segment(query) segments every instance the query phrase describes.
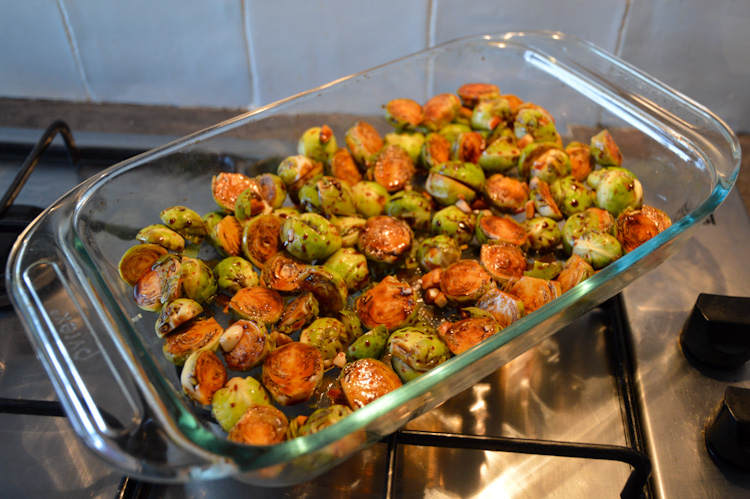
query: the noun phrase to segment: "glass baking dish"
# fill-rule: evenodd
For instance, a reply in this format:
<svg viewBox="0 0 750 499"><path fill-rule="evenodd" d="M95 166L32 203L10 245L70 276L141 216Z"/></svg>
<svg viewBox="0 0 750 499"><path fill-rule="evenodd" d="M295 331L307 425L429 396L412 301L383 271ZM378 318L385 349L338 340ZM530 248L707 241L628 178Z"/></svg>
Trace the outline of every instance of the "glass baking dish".
<svg viewBox="0 0 750 499"><path fill-rule="evenodd" d="M377 441L476 382L613 295L676 252L689 235L725 199L739 172L740 148L733 132L708 110L597 47L559 32L513 32L457 40L334 82L240 116L118 164L78 186L45 211L19 238L9 258L7 278L12 301L79 437L103 459L130 475L157 481L182 481L231 477L270 487L303 482L329 469L358 450ZM158 213L165 207L183 203L202 214L217 209L209 190L212 176L222 171L238 171L251 175L274 170L282 158L296 153L296 142L307 127L328 124L339 138L357 119L365 119L383 134L391 130L383 118L382 105L397 96L422 101L472 81L496 83L503 90L549 109L564 140L588 140L594 130L609 129L624 154L624 165L636 173L645 188L645 202L667 212L675 223L668 229L565 294L463 354L456 357L317 434L262 448L230 443L206 410L190 402L180 388L179 371L165 359L153 328L155 314L143 313L133 301L131 288L118 276L117 264L140 228L158 221Z"/></svg>

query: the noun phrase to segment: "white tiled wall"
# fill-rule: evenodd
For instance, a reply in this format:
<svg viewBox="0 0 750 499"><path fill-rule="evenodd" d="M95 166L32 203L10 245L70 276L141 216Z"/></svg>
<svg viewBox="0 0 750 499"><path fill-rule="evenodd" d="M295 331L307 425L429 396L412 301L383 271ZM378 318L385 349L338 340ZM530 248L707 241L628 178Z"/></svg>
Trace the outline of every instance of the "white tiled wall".
<svg viewBox="0 0 750 499"><path fill-rule="evenodd" d="M585 38L620 56L712 109L738 131L750 131L750 4L745 0L565 0L383 0L376 2L337 0L130 0L126 2L103 2L91 0L28 0L0 4L0 97L60 99L199 107L256 107L457 37L510 30L552 29Z"/></svg>

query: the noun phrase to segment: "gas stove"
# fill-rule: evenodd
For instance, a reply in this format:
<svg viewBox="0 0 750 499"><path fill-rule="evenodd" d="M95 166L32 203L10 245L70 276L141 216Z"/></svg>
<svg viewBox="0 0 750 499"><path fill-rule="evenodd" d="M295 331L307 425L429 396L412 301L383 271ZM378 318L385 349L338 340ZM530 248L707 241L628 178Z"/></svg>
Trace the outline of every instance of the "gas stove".
<svg viewBox="0 0 750 499"><path fill-rule="evenodd" d="M47 496L146 497L224 497L230 494L252 494L258 497L304 496L428 497L612 497L622 494L633 497L746 497L750 490L750 472L737 470L708 453L704 434L728 387L750 390L750 368L747 364L727 370L698 366L685 358L678 338L700 293L750 297L750 272L741 250L750 244L750 220L736 190L694 235L681 252L613 298L448 402L410 422L405 428L316 479L291 488L264 489L229 480L180 484L153 484L121 475L100 462L78 439L65 418L51 384L22 331L20 321L9 307L0 308L0 396L2 400L0 436L9 450L0 457L0 495L11 497L41 493ZM100 138L80 134L81 163L72 165L60 143L51 144L15 201L10 217L34 214L92 174L140 151L131 141L110 137L105 148ZM27 138L39 132L0 131L0 185L10 185L32 147Z"/></svg>

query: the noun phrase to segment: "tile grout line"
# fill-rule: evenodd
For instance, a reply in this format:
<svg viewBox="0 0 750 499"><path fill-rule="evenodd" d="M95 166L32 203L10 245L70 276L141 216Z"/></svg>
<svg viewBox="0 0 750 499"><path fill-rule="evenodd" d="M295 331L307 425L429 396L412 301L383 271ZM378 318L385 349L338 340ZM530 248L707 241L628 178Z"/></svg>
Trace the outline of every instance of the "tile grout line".
<svg viewBox="0 0 750 499"><path fill-rule="evenodd" d="M64 0L58 0L56 1L62 20L66 35L76 66L77 71L81 80L83 86L87 101L92 102L94 101L93 93L88 80L83 64L75 35L71 24L67 10L64 4Z"/></svg>

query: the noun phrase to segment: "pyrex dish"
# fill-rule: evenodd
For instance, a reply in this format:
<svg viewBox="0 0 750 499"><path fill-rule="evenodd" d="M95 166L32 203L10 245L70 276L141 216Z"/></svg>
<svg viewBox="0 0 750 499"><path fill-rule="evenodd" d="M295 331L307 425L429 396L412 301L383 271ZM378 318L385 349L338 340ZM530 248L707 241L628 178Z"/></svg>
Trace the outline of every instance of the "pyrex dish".
<svg viewBox="0 0 750 499"><path fill-rule="evenodd" d="M517 32L458 40L352 76L243 115L114 166L78 186L42 214L18 240L9 259L8 284L14 304L78 435L101 457L127 474L154 480L180 481L230 476L265 485L284 485L308 480L471 385L614 294L674 253L690 234L725 198L738 175L740 153L736 136L709 111L593 45L556 32ZM382 105L392 98L407 97L422 103L437 93L454 92L461 84L474 81L495 83L504 91L541 105L552 113L565 140L588 140L594 130L609 128L623 153L626 165L643 183L647 203L665 211L675 221L671 227L559 298L463 354L456 357L317 434L269 447L252 447L229 442L207 412L190 402L180 389L179 372L165 359L153 328L155 314L144 313L134 304L131 288L118 277L117 264L140 228L155 222L161 209L181 203L203 213L217 209L210 195L211 176L223 171L239 171L252 175L275 170L280 160L295 153L297 140L308 127L327 123L339 138L358 119L365 119L384 134L391 129L383 120Z"/></svg>

